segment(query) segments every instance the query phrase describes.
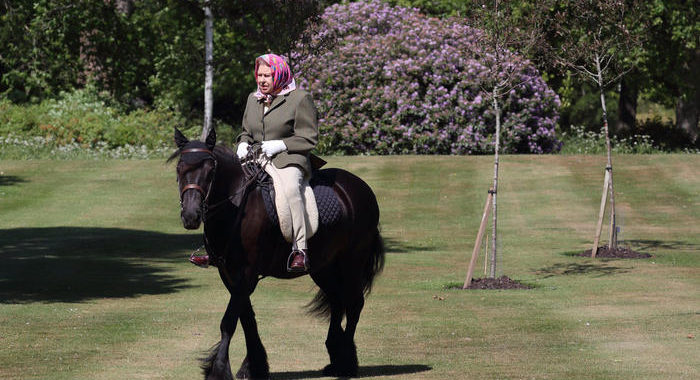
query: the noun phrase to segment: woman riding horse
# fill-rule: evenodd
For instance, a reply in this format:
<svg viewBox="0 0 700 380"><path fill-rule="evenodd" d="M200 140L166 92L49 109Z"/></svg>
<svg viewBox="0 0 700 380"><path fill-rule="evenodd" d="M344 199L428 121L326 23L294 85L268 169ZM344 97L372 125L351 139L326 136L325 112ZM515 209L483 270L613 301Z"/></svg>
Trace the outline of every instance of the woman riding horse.
<svg viewBox="0 0 700 380"><path fill-rule="evenodd" d="M236 377L267 379L270 375L266 352L260 338L250 296L263 277L290 279L306 274L287 270L291 244L285 240L279 227L268 214L264 198L268 190L257 182L259 171L247 172L233 151L216 143L215 130L211 130L205 141L190 141L176 128L175 139L178 149L170 158L180 157L176 167L181 208L180 215L184 228L195 231L204 222L204 242L211 259L230 294L228 305L220 324L221 338L204 360L202 367L207 380L233 379L229 359L229 347L238 322L244 330L246 356ZM313 267L307 272L320 289L308 307L312 313L327 317L329 322L325 345L331 362L323 370L324 376L345 377L357 375L359 366L354 337L360 315L375 278L384 265L385 252L379 228L379 209L376 198L370 187L358 177L342 169L332 168L314 172L314 185L334 207L333 217L319 224L318 231L308 240Z"/></svg>
<svg viewBox="0 0 700 380"><path fill-rule="evenodd" d="M318 131L317 112L310 93L296 88L296 84L288 64L282 57L274 54L266 54L256 58L254 73L257 84L257 90L249 95L242 122L243 131L237 138L238 145L236 153L240 160L247 156L251 144L261 144L262 153L272 162L266 169L277 172L273 178L279 179L292 217L293 244L290 256L288 270L292 272L306 272L309 268L308 262L307 231L308 223L302 191L303 186L310 176L311 168L309 153L318 143ZM206 266L209 260L208 256L194 256L190 259L195 265Z"/></svg>

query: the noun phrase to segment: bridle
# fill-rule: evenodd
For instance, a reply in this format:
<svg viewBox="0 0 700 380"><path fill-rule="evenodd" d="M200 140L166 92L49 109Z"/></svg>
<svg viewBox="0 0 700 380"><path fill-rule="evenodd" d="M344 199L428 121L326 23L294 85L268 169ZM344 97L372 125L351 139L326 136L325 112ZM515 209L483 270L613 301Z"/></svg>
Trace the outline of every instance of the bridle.
<svg viewBox="0 0 700 380"><path fill-rule="evenodd" d="M189 183L184 186L180 193L180 203L181 211L183 208L183 197L186 192L193 189L197 191L201 194L201 200L200 205L202 221L209 219L220 210L220 206L226 203L231 203L238 207L244 200L251 185L261 180L260 176L264 171L264 166L270 163L269 159L262 164L258 164L254 161L261 153L260 144L253 144L248 153L241 164L243 170L244 180L239 186L235 193L220 201L212 205L208 204L211 189L216 176L217 161L211 150L203 148L190 148L182 150L179 154L194 153L206 153L210 156L204 159L212 159L214 163L214 171L212 178L206 191L200 185L193 183Z"/></svg>
<svg viewBox="0 0 700 380"><path fill-rule="evenodd" d="M214 156L211 150L202 148L189 148L181 151L180 154L193 153L206 153L210 156L204 159L211 159L214 163L214 171L206 191L199 185L195 183L189 183L185 185L182 189L180 193L180 203L181 211L183 208L183 198L185 193L189 190L193 189L199 192L201 196L200 208L202 209L202 217L204 218L207 212L207 205L209 196L211 191L212 185L215 179L217 166L217 161ZM179 176L178 179L179 182Z"/></svg>

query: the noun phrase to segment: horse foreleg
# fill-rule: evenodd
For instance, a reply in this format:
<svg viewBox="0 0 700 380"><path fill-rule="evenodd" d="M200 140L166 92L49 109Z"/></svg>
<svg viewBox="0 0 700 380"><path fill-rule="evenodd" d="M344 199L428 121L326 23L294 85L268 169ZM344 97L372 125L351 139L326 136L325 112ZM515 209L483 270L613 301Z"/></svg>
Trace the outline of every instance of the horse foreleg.
<svg viewBox="0 0 700 380"><path fill-rule="evenodd" d="M246 343L247 355L236 375L238 379L268 379L270 375L266 352L260 338L254 313L249 296L242 300L240 320L244 331Z"/></svg>
<svg viewBox="0 0 700 380"><path fill-rule="evenodd" d="M206 380L232 380L233 378L228 357L230 341L235 331L239 315L239 308L237 304L236 296L232 295L230 299L225 313L220 325L221 335L221 340L213 347L209 356L203 360L202 368L204 372Z"/></svg>

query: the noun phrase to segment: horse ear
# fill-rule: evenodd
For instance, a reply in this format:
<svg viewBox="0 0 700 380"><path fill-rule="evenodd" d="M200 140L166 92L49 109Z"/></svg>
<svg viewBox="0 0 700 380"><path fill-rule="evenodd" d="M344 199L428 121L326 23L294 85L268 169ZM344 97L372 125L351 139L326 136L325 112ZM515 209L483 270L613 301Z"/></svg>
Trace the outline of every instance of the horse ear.
<svg viewBox="0 0 700 380"><path fill-rule="evenodd" d="M213 149L216 143L216 133L214 128L212 128L209 132L209 134L208 134L205 142L207 146L210 150Z"/></svg>
<svg viewBox="0 0 700 380"><path fill-rule="evenodd" d="M189 141L182 133L178 128L174 128L174 140L177 147L181 149L186 145Z"/></svg>

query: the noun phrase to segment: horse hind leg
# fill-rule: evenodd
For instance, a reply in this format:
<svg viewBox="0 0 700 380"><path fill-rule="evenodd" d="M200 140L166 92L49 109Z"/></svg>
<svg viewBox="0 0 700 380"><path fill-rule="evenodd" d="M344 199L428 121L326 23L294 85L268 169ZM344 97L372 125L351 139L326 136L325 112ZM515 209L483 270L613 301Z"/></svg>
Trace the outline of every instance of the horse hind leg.
<svg viewBox="0 0 700 380"><path fill-rule="evenodd" d="M309 314L319 317L329 319L329 326L325 345L329 355L330 363L321 370L324 376L338 377L341 375L339 371L342 360L344 333L342 326L342 321L345 314L344 305L340 296L341 283L340 282L340 269L334 266L331 266L323 271L312 273L312 277L320 289L312 301L306 306Z"/></svg>
<svg viewBox="0 0 700 380"><path fill-rule="evenodd" d="M344 265L342 298L346 320L346 324L340 344L340 354L336 364L340 376L348 376L353 377L357 376L359 365L354 337L361 313L365 303L365 294L369 293L375 277L383 268L385 251L381 236L377 229L371 238L366 240L367 244L358 247L353 255L353 262L358 263L357 257L362 257L361 252L365 254L366 259L362 265L354 268L350 265Z"/></svg>
<svg viewBox="0 0 700 380"><path fill-rule="evenodd" d="M326 376L343 377L355 377L359 368L356 347L354 341L354 336L359 319L360 314L364 305L364 298L360 287L358 287L351 297L336 298L336 301L331 303L331 318L326 345L330 359L330 364L324 368L323 373ZM344 315L346 319L346 325L343 330L341 323Z"/></svg>
<svg viewBox="0 0 700 380"><path fill-rule="evenodd" d="M342 352L339 365L341 369L341 375L355 377L357 373L359 365L358 360L356 346L354 341L354 337L359 318L364 305L364 297L361 292L346 305L346 324L342 341Z"/></svg>
<svg viewBox="0 0 700 380"><path fill-rule="evenodd" d="M337 301L332 301L330 307L330 322L327 337L325 344L329 355L330 363L322 371L325 376L341 376L339 370L342 365L343 347L344 332L341 324L344 314L344 310L342 304Z"/></svg>

